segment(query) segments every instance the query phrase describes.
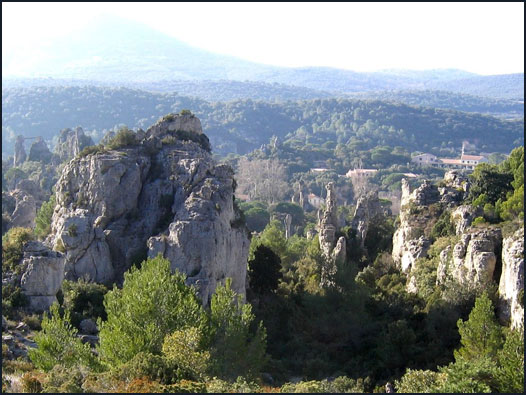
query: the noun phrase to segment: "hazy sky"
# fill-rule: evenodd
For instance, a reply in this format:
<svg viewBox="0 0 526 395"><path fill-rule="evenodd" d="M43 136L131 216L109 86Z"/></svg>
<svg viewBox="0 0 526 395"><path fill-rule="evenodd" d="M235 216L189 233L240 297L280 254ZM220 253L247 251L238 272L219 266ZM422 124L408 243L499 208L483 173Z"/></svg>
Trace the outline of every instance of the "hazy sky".
<svg viewBox="0 0 526 395"><path fill-rule="evenodd" d="M372 71L391 68L419 69L456 68L481 74L504 74L524 71L524 3L97 3L8 3L2 2L2 54L13 48L37 48L41 43L83 27L101 13L111 14L144 23L196 47L257 62L282 66L328 66L358 71Z"/></svg>

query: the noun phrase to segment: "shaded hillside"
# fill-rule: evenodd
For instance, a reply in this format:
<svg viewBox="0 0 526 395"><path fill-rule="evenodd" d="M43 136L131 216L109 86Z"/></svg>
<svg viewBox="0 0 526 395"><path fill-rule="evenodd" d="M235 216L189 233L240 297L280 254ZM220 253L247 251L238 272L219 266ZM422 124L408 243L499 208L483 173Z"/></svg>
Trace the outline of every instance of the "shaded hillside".
<svg viewBox="0 0 526 395"><path fill-rule="evenodd" d="M385 102L344 99L320 99L305 101L278 103L243 100L226 103L211 103L170 93L153 93L123 88L81 87L42 87L27 89L7 89L2 92L2 139L4 152L12 152L14 137L19 134L26 136L41 136L50 141L62 128L80 126L91 132L95 140L101 138L106 130L120 124L133 128L145 128L166 113L190 109L202 120L203 129L210 138L214 152L224 155L230 152L243 154L261 146L273 136L294 141L298 144L322 144L326 142L373 146L380 144L402 147L410 151L432 151L438 147L460 147L463 140L468 140L482 151L508 152L514 147L523 144L523 121L504 121L492 117L455 111L416 107Z"/></svg>
<svg viewBox="0 0 526 395"><path fill-rule="evenodd" d="M459 111L479 113L505 118L519 118L524 116L524 105L522 101L516 100L491 98L438 90L410 90L408 91L386 91L357 93L351 94L351 97L359 99L373 99L377 100L398 102L415 106L421 106L446 109L451 109Z"/></svg>

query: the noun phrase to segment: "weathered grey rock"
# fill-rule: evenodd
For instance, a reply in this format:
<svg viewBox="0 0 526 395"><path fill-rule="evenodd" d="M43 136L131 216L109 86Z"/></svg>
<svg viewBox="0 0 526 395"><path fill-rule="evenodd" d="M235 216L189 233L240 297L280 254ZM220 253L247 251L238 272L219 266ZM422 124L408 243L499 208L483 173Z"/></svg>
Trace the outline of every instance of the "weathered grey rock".
<svg viewBox="0 0 526 395"><path fill-rule="evenodd" d="M401 258L401 268L403 272L410 272L414 265L417 259L422 258L427 256L427 253L431 244L429 239L422 236L417 239L410 240L405 244L403 252Z"/></svg>
<svg viewBox="0 0 526 395"><path fill-rule="evenodd" d="M188 282L196 285L205 304L218 284L228 277L233 279L232 288L240 294L245 295L246 264L249 243L247 230L233 205L233 172L230 167L216 164L209 153L194 142L177 140L172 144L164 144L160 141L179 129L196 133L201 132L199 119L187 114L165 118L137 137L145 136L137 144L105 152L75 158L66 165L57 186L57 205L52 220L50 241L56 249L64 249L66 259L66 279L85 277L97 282L108 283L122 280L123 273L143 255L155 256L159 253L170 261L172 270L178 269L188 275Z"/></svg>
<svg viewBox="0 0 526 395"><path fill-rule="evenodd" d="M86 135L81 127L77 127L72 130L68 128L61 130L54 152L61 162L69 160L73 158L86 147L94 145L92 138Z"/></svg>
<svg viewBox="0 0 526 395"><path fill-rule="evenodd" d="M25 140L23 136L19 135L16 139L14 150L14 160L13 164L15 167L19 166L26 160L27 156L24 146L24 140Z"/></svg>
<svg viewBox="0 0 526 395"><path fill-rule="evenodd" d="M84 334L92 335L96 335L98 333L98 329L96 323L91 319L85 319L81 321L79 325L80 331Z"/></svg>
<svg viewBox="0 0 526 395"><path fill-rule="evenodd" d="M146 134L151 137L160 137L164 135L168 132L183 131L192 132L198 134L202 134L203 132L200 120L194 114L170 114L160 119L157 123L148 129L147 128Z"/></svg>
<svg viewBox="0 0 526 395"><path fill-rule="evenodd" d="M461 239L455 246L453 250L452 259L449 263L448 268L450 275L459 283L467 287L484 286L488 284L492 281L498 254L502 244L502 235L500 229L486 229L471 232L463 235Z"/></svg>
<svg viewBox="0 0 526 395"><path fill-rule="evenodd" d="M524 306L521 306L520 295L524 288L524 228L522 227L511 236L504 239L502 251L502 261L503 265L499 285L499 295L500 299L499 308L499 317L501 321L506 323L510 322L512 328L516 328L524 324Z"/></svg>
<svg viewBox="0 0 526 395"><path fill-rule="evenodd" d="M29 300L29 308L34 311L43 311L48 309L53 302L57 301L56 294L61 287L64 276L64 257L59 253L52 251L41 242L31 241L24 246L24 250L22 264L25 269L21 279L21 286L22 290Z"/></svg>
<svg viewBox="0 0 526 395"><path fill-rule="evenodd" d="M478 207L474 207L470 205L462 205L453 210L451 214L451 218L455 226L455 230L457 235L461 235L465 233L472 223L475 218L482 215L482 210Z"/></svg>
<svg viewBox="0 0 526 395"><path fill-rule="evenodd" d="M29 154L28 159L30 161L40 162L46 164L50 162L52 155L46 143L42 138L38 138L35 142L32 143Z"/></svg>
<svg viewBox="0 0 526 395"><path fill-rule="evenodd" d="M35 198L23 190L17 189L9 193L14 198L15 202L15 207L14 211L10 214L11 220L11 227L25 227L34 228L35 224L36 213L37 213Z"/></svg>
<svg viewBox="0 0 526 395"><path fill-rule="evenodd" d="M8 328L8 324L6 319L2 314L2 331L6 331Z"/></svg>
<svg viewBox="0 0 526 395"><path fill-rule="evenodd" d="M326 200L326 207L323 214L319 215L318 226L320 248L322 252L326 257L330 257L336 241L335 235L338 225L338 221L336 203L336 198L334 190L334 182L329 182L326 186L327 193Z"/></svg>
<svg viewBox="0 0 526 395"><path fill-rule="evenodd" d="M346 256L346 247L345 238L341 237L336 241L336 233L339 223L337 214L336 199L334 188L334 182L329 182L326 187L327 191L326 206L324 213L318 213L318 228L320 248L322 252L325 262L322 268L321 279L322 286L330 285L332 276L337 272L337 262L345 262Z"/></svg>
<svg viewBox="0 0 526 395"><path fill-rule="evenodd" d="M359 241L362 248L363 248L371 221L383 214L378 197L378 191L375 191L368 194L364 194L358 199L353 218L351 222L351 228L356 231L356 236Z"/></svg>

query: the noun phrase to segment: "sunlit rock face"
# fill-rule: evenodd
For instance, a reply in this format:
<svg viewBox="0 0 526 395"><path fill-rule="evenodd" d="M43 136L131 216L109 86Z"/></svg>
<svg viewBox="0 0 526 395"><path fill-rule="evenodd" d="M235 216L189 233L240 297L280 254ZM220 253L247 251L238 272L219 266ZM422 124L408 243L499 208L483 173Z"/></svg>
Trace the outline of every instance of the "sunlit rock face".
<svg viewBox="0 0 526 395"><path fill-rule="evenodd" d="M502 262L503 266L499 284L499 295L500 299L499 310L499 318L506 323L510 323L512 328L518 327L524 324L524 307L523 303L524 281L524 228L520 228L514 235L504 238L502 252Z"/></svg>
<svg viewBox="0 0 526 395"><path fill-rule="evenodd" d="M235 184L232 169L224 165L217 165L204 145L198 142L208 139L202 133L199 119L189 114L166 116L146 131L137 133L135 143L116 149L75 158L67 164L56 187L57 205L52 218L52 233L48 240L56 250L64 250L66 278L74 279L84 277L102 283L121 282L124 271L148 257L160 254L170 260L172 269L187 273L189 283L195 284L205 304L218 284L231 276L233 289L244 296L249 239L247 230L233 202ZM183 131L186 138L180 138Z"/></svg>

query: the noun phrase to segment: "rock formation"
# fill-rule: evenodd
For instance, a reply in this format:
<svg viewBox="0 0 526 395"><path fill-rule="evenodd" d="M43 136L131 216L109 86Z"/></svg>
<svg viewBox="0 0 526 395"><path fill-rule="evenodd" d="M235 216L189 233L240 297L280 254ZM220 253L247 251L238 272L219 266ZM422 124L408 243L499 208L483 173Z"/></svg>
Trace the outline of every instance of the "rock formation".
<svg viewBox="0 0 526 395"><path fill-rule="evenodd" d="M500 304L499 305L499 318L504 322L510 322L512 329L524 324L524 294L524 228L520 228L514 235L504 238L502 252L502 273L500 278L499 287Z"/></svg>
<svg viewBox="0 0 526 395"><path fill-rule="evenodd" d="M484 214L480 208L469 205L463 205L454 209L451 214L451 219L455 225L455 231L457 235L462 235L470 227L472 223L475 218Z"/></svg>
<svg viewBox="0 0 526 395"><path fill-rule="evenodd" d="M37 209L36 203L34 197L22 189L15 189L14 191L2 193L2 211L6 214L9 219L9 228L14 227L25 227L34 228Z"/></svg>
<svg viewBox="0 0 526 395"><path fill-rule="evenodd" d="M468 178L465 174L460 172L457 170L452 170L445 173L444 178L444 185L438 188L440 195L440 201L445 204L449 206L457 205L461 202L466 198L469 191L470 183Z"/></svg>
<svg viewBox="0 0 526 395"><path fill-rule="evenodd" d="M14 150L14 159L13 163L14 167L20 166L26 159L27 157L24 146L24 140L25 140L23 136L19 135L16 139Z"/></svg>
<svg viewBox="0 0 526 395"><path fill-rule="evenodd" d="M447 253L440 256L441 259L437 271L437 282L443 282L447 278L452 278L462 285L471 288L478 286L485 286L492 281L497 262L500 257L502 245L502 235L500 229L494 229L472 230L468 233L462 235L461 240L455 245L451 254Z"/></svg>
<svg viewBox="0 0 526 395"><path fill-rule="evenodd" d="M431 219L431 215L426 206L438 202L440 197L437 188L426 181L418 188L411 193L409 185L407 181L403 178L402 183L402 195L401 200L402 204L400 212L400 224L393 237L393 248L392 255L394 262L398 264L404 272L410 271L413 265L418 258L425 257L430 246L430 240L425 234L425 230Z"/></svg>
<svg viewBox="0 0 526 395"><path fill-rule="evenodd" d="M208 151L197 142L191 141L195 135L198 141L207 140L202 131L199 119L192 115L167 115L150 128L136 136L137 143L109 151L75 158L66 165L56 188L57 205L52 220L52 232L49 238L54 248L65 252L66 278L74 279L84 277L106 284L122 280L122 275L133 263L138 263L147 256L161 254L171 262L171 267L187 274L189 283L196 284L205 304L218 283L229 277L233 279L232 288L244 296L245 290L246 264L249 244L248 233L233 205L233 171L229 166L216 164ZM186 133L181 138L179 131Z"/></svg>
<svg viewBox="0 0 526 395"><path fill-rule="evenodd" d="M362 248L364 248L364 244L369 226L372 221L383 213L380 204L377 191L367 194L363 194L358 200L352 221L351 222L351 228L356 231L356 236L359 241Z"/></svg>
<svg viewBox="0 0 526 395"><path fill-rule="evenodd" d="M327 191L325 210L322 215L320 211L318 214L318 229L320 248L326 262L325 266L322 271L322 284L328 284L330 277L336 272L336 261L344 262L346 258L346 242L343 236L336 240L336 231L339 226L336 203L336 198L334 190L334 182L329 182L326 187Z"/></svg>
<svg viewBox="0 0 526 395"><path fill-rule="evenodd" d="M28 158L29 161L33 161L40 162L45 164L51 162L52 154L49 149L47 145L40 136L30 147L30 152Z"/></svg>
<svg viewBox="0 0 526 395"><path fill-rule="evenodd" d="M33 311L42 311L47 310L56 300L56 294L61 287L64 276L64 257L58 252L52 251L41 242L31 241L24 246L23 253L23 258L21 264L25 269L20 282L22 291L29 298L29 309Z"/></svg>
<svg viewBox="0 0 526 395"><path fill-rule="evenodd" d="M58 140L54 150L55 155L57 156L60 162L69 160L73 158L86 147L94 145L92 138L86 135L81 127L77 127L73 130L69 129L69 128L61 130Z"/></svg>

